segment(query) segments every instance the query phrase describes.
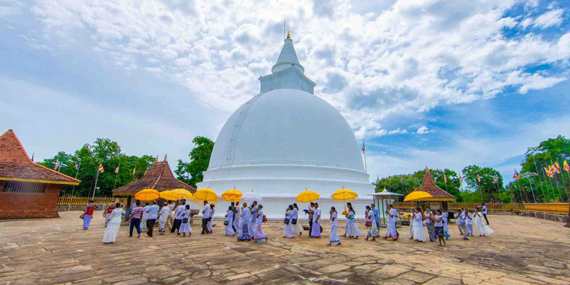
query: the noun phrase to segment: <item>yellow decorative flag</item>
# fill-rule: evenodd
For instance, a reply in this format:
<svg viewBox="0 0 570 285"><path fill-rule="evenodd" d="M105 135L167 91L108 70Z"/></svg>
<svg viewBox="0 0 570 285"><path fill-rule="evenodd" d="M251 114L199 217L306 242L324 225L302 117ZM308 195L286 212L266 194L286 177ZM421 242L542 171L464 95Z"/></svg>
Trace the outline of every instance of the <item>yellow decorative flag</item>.
<svg viewBox="0 0 570 285"><path fill-rule="evenodd" d="M570 172L570 166L566 160L565 160L563 164L563 169L568 172Z"/></svg>
<svg viewBox="0 0 570 285"><path fill-rule="evenodd" d="M477 179L480 184L481 181L481 176L480 178L479 174L477 174Z"/></svg>
<svg viewBox="0 0 570 285"><path fill-rule="evenodd" d="M101 163L98 168L98 171L101 173L105 172L104 171L104 169Z"/></svg>
<svg viewBox="0 0 570 285"><path fill-rule="evenodd" d="M559 162L555 162L553 165L553 169L554 173L559 174L560 174L560 167L558 163Z"/></svg>

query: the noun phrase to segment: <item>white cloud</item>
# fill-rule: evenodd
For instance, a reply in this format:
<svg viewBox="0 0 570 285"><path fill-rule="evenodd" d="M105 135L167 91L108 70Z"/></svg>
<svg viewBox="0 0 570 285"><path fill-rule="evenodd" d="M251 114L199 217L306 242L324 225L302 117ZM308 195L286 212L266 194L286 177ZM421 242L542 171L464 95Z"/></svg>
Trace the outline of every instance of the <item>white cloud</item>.
<svg viewBox="0 0 570 285"><path fill-rule="evenodd" d="M275 61L282 44L283 20L287 20L299 56L308 76L317 83L316 93L341 111L354 129L358 137L385 135L390 133L383 125L384 119L397 115L428 111L440 105L467 103L492 98L512 86L521 93L546 88L565 80L565 76L543 72L525 72L529 66L556 64L567 70L569 53L567 36L548 40L531 33L515 38L506 38L505 31L518 25L529 26L531 21L508 16L507 12L522 1L509 0L401 1L388 2L373 13L363 13L362 6L346 0L325 3L321 1L270 1L261 3L254 1L206 1L195 4L172 3L156 0L137 2L119 1L115 2L59 0L37 0L30 10L43 25L43 36L52 47L63 49L86 44L125 72L143 71L185 86L204 102L226 116L259 91L257 78L267 72ZM538 28L559 25L563 10L558 9L547 12L533 21ZM536 1L526 1L525 5L531 10Z"/></svg>
<svg viewBox="0 0 570 285"><path fill-rule="evenodd" d="M543 14L536 18L534 22L534 26L543 29L555 26L559 26L562 24L563 20L563 16L564 10L562 9L554 9L556 10L551 10Z"/></svg>
<svg viewBox="0 0 570 285"><path fill-rule="evenodd" d="M429 131L427 127L425 126L423 126L419 128L416 133L419 134L425 134L429 133Z"/></svg>

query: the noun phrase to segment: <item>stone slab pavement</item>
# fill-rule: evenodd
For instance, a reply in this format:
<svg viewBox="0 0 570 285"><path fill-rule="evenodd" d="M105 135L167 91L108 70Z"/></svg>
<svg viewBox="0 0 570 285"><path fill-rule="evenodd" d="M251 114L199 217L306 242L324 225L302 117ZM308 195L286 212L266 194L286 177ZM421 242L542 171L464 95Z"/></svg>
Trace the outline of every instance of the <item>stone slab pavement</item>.
<svg viewBox="0 0 570 285"><path fill-rule="evenodd" d="M329 232L328 221L324 226L323 239L309 239L306 232L301 238L282 239L283 225L277 221L264 224L264 231L270 238L268 243L236 242L236 238L224 236L222 221L215 221L214 234L201 236L195 226L193 236L184 238L169 233L154 237L128 238L128 226L121 227L116 244L102 245L103 230L103 217L96 215L89 230L83 231L79 212L62 212L57 219L0 220L0 284L228 284L502 284L570 284L570 230L560 223L519 216L490 216L490 223L496 234L488 237L475 237L467 241L460 240L456 225L450 225L451 238L446 247L440 247L435 243L418 243L407 239L409 227L399 229L403 238L396 242L381 240L367 242L363 239L351 240L341 237L342 246L327 246ZM345 227L340 224L339 235Z"/></svg>

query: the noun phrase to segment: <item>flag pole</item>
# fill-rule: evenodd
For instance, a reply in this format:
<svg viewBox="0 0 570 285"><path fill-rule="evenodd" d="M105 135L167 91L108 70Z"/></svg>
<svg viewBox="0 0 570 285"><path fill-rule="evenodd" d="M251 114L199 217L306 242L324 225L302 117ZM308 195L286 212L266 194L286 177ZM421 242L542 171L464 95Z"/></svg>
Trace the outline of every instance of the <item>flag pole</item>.
<svg viewBox="0 0 570 285"><path fill-rule="evenodd" d="M116 178L115 180L113 189L116 189L116 185L118 177L118 173L120 168L120 162L117 168Z"/></svg>
<svg viewBox="0 0 570 285"><path fill-rule="evenodd" d="M554 163L553 165L552 160L550 160L550 161L553 166L551 168L553 172L553 175L552 173L554 180L554 181L558 190L559 194L559 199L562 200L562 193L559 187L559 183L557 178L556 177L556 172L554 170Z"/></svg>
<svg viewBox="0 0 570 285"><path fill-rule="evenodd" d="M532 180L530 178L530 174L527 178L529 179L529 182L531 190L533 197L534 203L537 203L534 191L532 185Z"/></svg>
<svg viewBox="0 0 570 285"><path fill-rule="evenodd" d="M99 167L97 167L97 172L96 179L93 191L92 199L94 199L96 191L97 186L98 178L100 171L99 172Z"/></svg>
<svg viewBox="0 0 570 285"><path fill-rule="evenodd" d="M547 175L551 186L554 187L554 182L553 184L552 179L551 177ZM545 163L545 166L547 170L549 170L548 163ZM555 197L555 191L553 188L553 197Z"/></svg>
<svg viewBox="0 0 570 285"><path fill-rule="evenodd" d="M560 169L558 170L560 175L561 175L561 179L563 183L564 189L567 195L567 200L570 201L570 197L568 192L568 188L566 186L565 180L563 176L563 174L564 173L560 172ZM556 161L559 165L559 169L561 167L559 161L557 157ZM563 168L562 171L564 171Z"/></svg>
<svg viewBox="0 0 570 285"><path fill-rule="evenodd" d="M80 167L81 161L82 160L79 160L78 165L76 169L76 173L75 178L76 180L78 176L78 171ZM75 186L76 185L73 185L72 190L71 196L73 197ZM71 203L70 205L69 203L68 208L68 212L70 209Z"/></svg>
<svg viewBox="0 0 570 285"><path fill-rule="evenodd" d="M362 149L364 154L365 166L365 170L367 173L367 161L365 147L365 141L363 138L363 145Z"/></svg>
<svg viewBox="0 0 570 285"><path fill-rule="evenodd" d="M538 167L536 163L535 157L534 156L534 152L533 154L533 159L537 175L538 175L539 183L539 184L541 187L542 193L544 197L545 195L545 194L544 190L543 185L540 178L540 172L541 172L543 171L539 171Z"/></svg>
<svg viewBox="0 0 570 285"><path fill-rule="evenodd" d="M524 203L522 191L520 185L520 174L518 174L517 170L516 172L516 167L514 170L515 170L515 173L517 173L518 178L515 178L517 181L518 186L520 195L521 195L521 202Z"/></svg>
<svg viewBox="0 0 570 285"><path fill-rule="evenodd" d="M483 193L481 187L479 179L477 180L478 182L478 187L481 195L482 201L483 204L484 202Z"/></svg>

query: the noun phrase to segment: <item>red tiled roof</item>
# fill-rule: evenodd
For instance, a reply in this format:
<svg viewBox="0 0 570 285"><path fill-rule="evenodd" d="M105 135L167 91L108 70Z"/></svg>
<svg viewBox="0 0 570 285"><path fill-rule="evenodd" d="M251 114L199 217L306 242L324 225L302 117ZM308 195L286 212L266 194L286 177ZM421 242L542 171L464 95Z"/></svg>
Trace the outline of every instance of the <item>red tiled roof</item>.
<svg viewBox="0 0 570 285"><path fill-rule="evenodd" d="M51 184L77 185L81 182L78 180L53 170L32 162L14 131L10 129L1 136L0 137L0 180L9 181L31 182Z"/></svg>
<svg viewBox="0 0 570 285"><path fill-rule="evenodd" d="M429 200L448 200L452 199L454 202L456 199L455 197L444 190L437 186L428 168L426 166L426 169L422 185L418 188L413 191L423 191L428 193L432 195L433 197L434 198L429 198Z"/></svg>
<svg viewBox="0 0 570 285"><path fill-rule="evenodd" d="M113 190L113 195L118 196L123 196L134 195L135 193L144 189L153 189L159 191L158 192L182 188L186 189L193 193L196 191L193 187L175 178L167 161L165 160L161 162L156 161L150 168L143 177L129 184Z"/></svg>

